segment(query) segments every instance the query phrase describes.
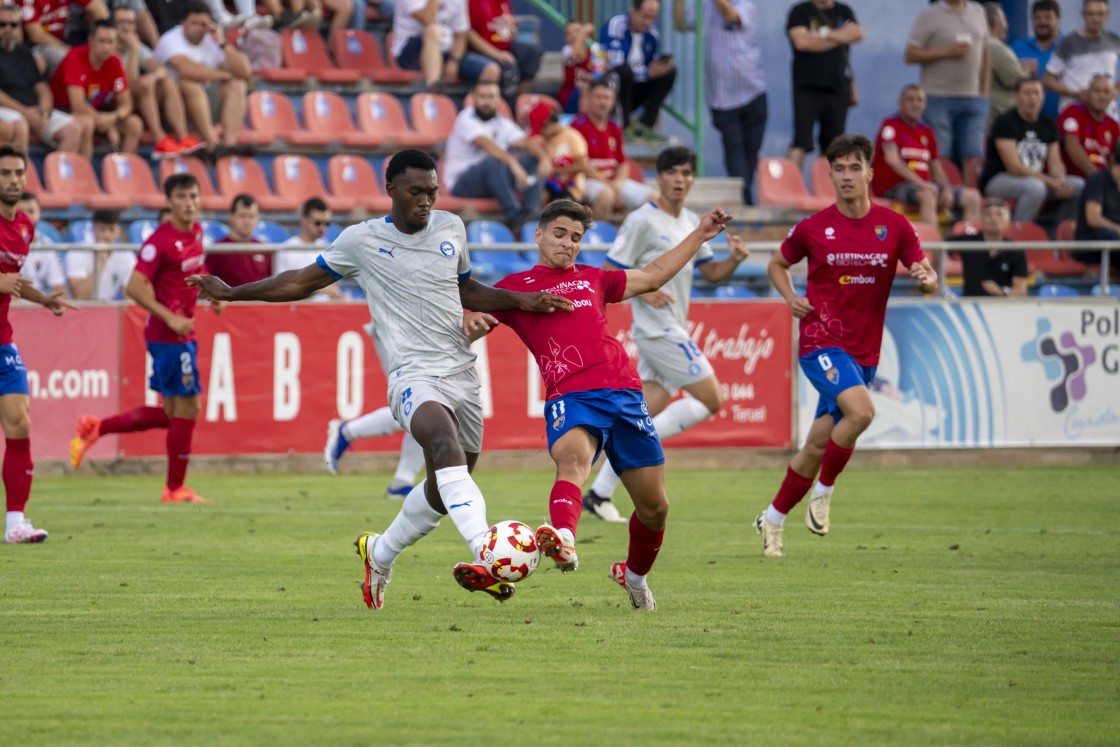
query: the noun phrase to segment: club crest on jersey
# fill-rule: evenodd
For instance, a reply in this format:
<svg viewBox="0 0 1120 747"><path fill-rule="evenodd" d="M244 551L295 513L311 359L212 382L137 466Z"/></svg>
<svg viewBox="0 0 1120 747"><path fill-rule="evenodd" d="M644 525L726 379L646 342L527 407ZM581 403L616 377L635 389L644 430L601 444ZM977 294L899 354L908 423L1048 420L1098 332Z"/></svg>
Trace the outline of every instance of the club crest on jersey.
<svg viewBox="0 0 1120 747"><path fill-rule="evenodd" d="M455 248L453 244L449 241L445 241L440 244L440 250L443 255L450 258L455 256Z"/></svg>
<svg viewBox="0 0 1120 747"><path fill-rule="evenodd" d="M833 367L824 373L826 377L829 382L834 385L838 383L839 379L839 372L837 368Z"/></svg>
<svg viewBox="0 0 1120 747"><path fill-rule="evenodd" d="M881 241L885 240L888 234L888 228L884 225L875 225L875 234L877 238Z"/></svg>

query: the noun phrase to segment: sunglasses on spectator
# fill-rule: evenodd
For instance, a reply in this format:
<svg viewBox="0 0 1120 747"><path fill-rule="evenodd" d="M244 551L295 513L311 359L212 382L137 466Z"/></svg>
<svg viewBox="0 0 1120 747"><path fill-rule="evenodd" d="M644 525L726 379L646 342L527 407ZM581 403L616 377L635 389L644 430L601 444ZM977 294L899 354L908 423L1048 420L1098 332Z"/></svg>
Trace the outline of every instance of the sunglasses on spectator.
<svg viewBox="0 0 1120 747"><path fill-rule="evenodd" d="M0 21L0 28L16 28L21 24L18 22L4 22Z"/></svg>
<svg viewBox="0 0 1120 747"><path fill-rule="evenodd" d="M322 220L315 220L310 222L317 227L324 227L328 225L330 221Z"/></svg>

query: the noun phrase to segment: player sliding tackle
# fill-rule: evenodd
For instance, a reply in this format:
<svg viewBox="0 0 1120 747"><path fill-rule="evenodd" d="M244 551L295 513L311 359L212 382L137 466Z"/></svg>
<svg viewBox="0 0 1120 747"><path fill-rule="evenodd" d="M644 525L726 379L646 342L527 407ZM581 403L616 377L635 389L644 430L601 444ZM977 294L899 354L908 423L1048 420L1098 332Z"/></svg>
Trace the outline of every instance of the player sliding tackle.
<svg viewBox="0 0 1120 747"><path fill-rule="evenodd" d="M429 155L417 150L405 150L392 157L386 171L386 190L392 201L391 215L350 227L309 266L234 288L211 276L192 276L187 283L201 288L204 295L221 300L285 302L304 299L342 278L355 278L364 293L385 349L384 366L389 373L388 400L397 420L423 447L428 469L427 478L409 492L398 515L383 535L363 532L356 543L366 569L363 593L367 606L380 609L394 562L401 552L434 529L444 515L449 515L470 548L474 563L458 563L453 570L457 583L471 591L484 591L502 602L514 593L513 585L494 579L477 560L488 527L484 497L470 475L481 448L483 421L475 359L463 330L463 307L482 312L516 309L536 313L571 309L571 303L563 297L537 292L519 293L491 288L471 280L464 224L455 214L432 209L439 191L435 164Z"/></svg>
<svg viewBox="0 0 1120 747"><path fill-rule="evenodd" d="M591 210L570 200L558 200L545 208L534 236L539 249L538 264L529 271L511 275L496 284L498 288L543 290L569 299L574 310L569 314L548 316L517 310L494 312L493 321L508 324L535 356L546 385L545 422L550 454L556 466L556 479L550 495L550 522L537 529L537 545L564 572L577 570L575 533L583 504L581 488L598 456L605 450L636 507L629 521L629 547L626 561L613 564L610 576L627 590L634 609L657 609L646 579L662 544L669 505L664 486L664 453L642 392L642 381L623 347L608 328L604 306L660 289L682 270L707 241L721 233L730 216L719 208L707 213L679 244L639 269L609 270L575 264L582 239L592 222Z"/></svg>

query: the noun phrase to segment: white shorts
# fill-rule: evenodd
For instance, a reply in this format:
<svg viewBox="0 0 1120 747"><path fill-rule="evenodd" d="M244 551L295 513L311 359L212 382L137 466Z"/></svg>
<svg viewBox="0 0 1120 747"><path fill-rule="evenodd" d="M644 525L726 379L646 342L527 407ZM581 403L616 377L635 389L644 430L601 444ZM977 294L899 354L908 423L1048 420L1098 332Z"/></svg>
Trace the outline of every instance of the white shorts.
<svg viewBox="0 0 1120 747"><path fill-rule="evenodd" d="M622 199L627 208L631 210L638 208L651 198L654 190L648 185L628 178L623 184ZM586 202L593 202L609 186L604 182L592 179L586 179L584 190Z"/></svg>
<svg viewBox="0 0 1120 747"><path fill-rule="evenodd" d="M391 376L388 389L388 398L392 413L397 422L411 434L410 419L422 403L431 401L442 405L450 411L457 424L460 445L467 453L477 453L481 451L483 423L479 381L474 367L447 377L421 376L402 377L397 373Z"/></svg>
<svg viewBox="0 0 1120 747"><path fill-rule="evenodd" d="M714 370L706 357L688 337L683 331L677 331L655 338L634 338L639 354L637 369L640 377L645 382L657 383L671 394L675 394L677 390L702 381L714 375Z"/></svg>
<svg viewBox="0 0 1120 747"><path fill-rule="evenodd" d="M74 121L72 116L57 109L52 109L44 133L35 133L41 139L45 139L47 145L56 146L56 138L59 131ZM25 120L22 113L13 109L0 107L0 122L8 123Z"/></svg>

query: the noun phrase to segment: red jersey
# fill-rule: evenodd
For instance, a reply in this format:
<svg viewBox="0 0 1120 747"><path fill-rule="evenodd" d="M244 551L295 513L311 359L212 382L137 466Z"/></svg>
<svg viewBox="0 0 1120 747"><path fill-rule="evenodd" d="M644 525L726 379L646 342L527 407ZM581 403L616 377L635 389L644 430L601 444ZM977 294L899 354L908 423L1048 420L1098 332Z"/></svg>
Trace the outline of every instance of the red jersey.
<svg viewBox="0 0 1120 747"><path fill-rule="evenodd" d="M179 316L193 318L199 289L186 286L185 280L189 275L205 273L202 239L202 226L196 222L188 232L178 231L169 221L159 225L142 246L134 269L149 279L154 287L155 299ZM145 339L152 342L179 343L194 339L194 334L180 336L173 331L160 319L150 315L145 327Z"/></svg>
<svg viewBox="0 0 1120 747"><path fill-rule="evenodd" d="M873 175L871 185L872 193L879 197L904 180L886 162L882 147L885 142L895 144L904 163L921 178L926 181L931 180L930 163L939 157L938 149L932 128L920 121L910 124L897 114L884 120L876 137L874 158L872 163Z"/></svg>
<svg viewBox="0 0 1120 747"><path fill-rule="evenodd" d="M599 129L585 113L579 115L573 120L571 127L579 132L587 142L590 164L604 174L608 180L613 180L619 167L626 159L623 148L623 135L621 127L610 119L603 129Z"/></svg>
<svg viewBox="0 0 1120 747"><path fill-rule="evenodd" d="M567 106L569 100L579 87L595 79L594 56L590 51L581 61L575 61L569 50L564 57L564 75L562 85L557 95L557 99L562 106ZM567 46L566 51L571 49Z"/></svg>
<svg viewBox="0 0 1120 747"><path fill-rule="evenodd" d="M515 36L515 25L513 11L509 0L469 0L469 11L471 28L485 40L498 49L504 51L509 51Z"/></svg>
<svg viewBox="0 0 1120 747"><path fill-rule="evenodd" d="M905 217L887 208L872 204L870 212L861 219L847 218L833 205L805 219L793 227L781 247L782 256L793 265L808 257L808 286L806 296L814 310L800 322L799 357L826 347L840 347L864 366L878 365L887 302L899 259L908 267L924 258L914 227Z"/></svg>
<svg viewBox="0 0 1120 747"><path fill-rule="evenodd" d="M84 9L92 0L23 0L21 14L21 18L24 24L34 23L40 25L49 33L59 39L63 41L70 13L70 6L73 1Z"/></svg>
<svg viewBox="0 0 1120 747"><path fill-rule="evenodd" d="M272 275L272 254L265 252L238 252L236 253L214 253L206 255L205 266L208 274L218 277L232 287L265 279ZM215 242L220 244L225 243L239 243L227 236ZM263 243L255 239L250 239L248 243Z"/></svg>
<svg viewBox="0 0 1120 747"><path fill-rule="evenodd" d="M128 89L126 73L118 56L112 55L103 63L100 69L94 69L90 61L88 45L81 45L72 48L63 59L50 81L52 93L56 107L67 111L71 110L67 86L77 86L83 90L87 102L97 111L112 111L116 105L115 96Z"/></svg>
<svg viewBox="0 0 1120 747"><path fill-rule="evenodd" d="M511 328L520 338L536 359L547 389L546 401L572 392L605 389L642 390L642 382L623 346L610 332L605 316L605 304L622 302L626 284L625 270L608 270L582 265L560 270L537 265L528 271L513 274L496 283L496 287L522 292L546 292L564 296L572 301L575 307L571 312L538 313L515 310L493 312L493 316Z"/></svg>
<svg viewBox="0 0 1120 747"><path fill-rule="evenodd" d="M1103 169L1108 165L1108 158L1120 136L1120 124L1106 113L1100 122L1094 118L1086 104L1078 102L1069 105L1059 113L1058 126L1062 136L1069 135L1076 136L1097 171ZM1092 175L1084 173L1069 158L1063 146L1060 152L1068 174L1086 177Z"/></svg>
<svg viewBox="0 0 1120 747"><path fill-rule="evenodd" d="M0 216L0 273L19 273L28 256L28 248L34 238L34 227L29 218L22 212L17 212L12 221ZM6 293L0 295L0 345L7 345L13 343L13 330L8 317L12 296Z"/></svg>

